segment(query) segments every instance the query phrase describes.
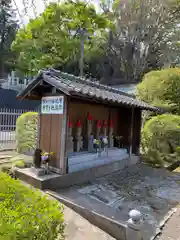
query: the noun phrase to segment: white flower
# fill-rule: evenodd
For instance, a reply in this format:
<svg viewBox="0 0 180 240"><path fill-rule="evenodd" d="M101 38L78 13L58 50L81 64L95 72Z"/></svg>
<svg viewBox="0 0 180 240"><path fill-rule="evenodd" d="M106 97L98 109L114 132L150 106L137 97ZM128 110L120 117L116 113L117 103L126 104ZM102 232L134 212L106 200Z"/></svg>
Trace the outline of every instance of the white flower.
<svg viewBox="0 0 180 240"><path fill-rule="evenodd" d="M105 145L109 144L108 143L108 139L107 138L103 138L103 140L102 140Z"/></svg>

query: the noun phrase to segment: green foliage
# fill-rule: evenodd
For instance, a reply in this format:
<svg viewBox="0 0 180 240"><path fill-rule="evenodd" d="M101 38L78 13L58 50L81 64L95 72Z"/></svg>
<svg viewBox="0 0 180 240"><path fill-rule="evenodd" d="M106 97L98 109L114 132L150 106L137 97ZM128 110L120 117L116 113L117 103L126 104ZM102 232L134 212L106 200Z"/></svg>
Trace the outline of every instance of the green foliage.
<svg viewBox="0 0 180 240"><path fill-rule="evenodd" d="M64 223L63 213L63 209L56 200L48 200L47 196L41 194L39 190L34 190L25 186L19 181L13 179L4 173L0 173L0 234L0 239L7 240L11 239L16 240L24 239L33 240L37 239L40 240L53 240L57 239L58 235L63 239Z"/></svg>
<svg viewBox="0 0 180 240"><path fill-rule="evenodd" d="M37 142L37 135L38 117L38 113L36 112L26 112L28 113L24 113L19 117L18 118L16 124L16 133L17 149L19 153L22 153L28 151L35 150Z"/></svg>
<svg viewBox="0 0 180 240"><path fill-rule="evenodd" d="M17 22L15 18L15 13L12 6L11 5L11 0L8 0L4 1L0 1L0 77L1 77L8 73L8 71L12 66L15 57L11 50L11 45L15 37L18 27Z"/></svg>
<svg viewBox="0 0 180 240"><path fill-rule="evenodd" d="M180 144L180 116L168 114L165 114L153 117L145 123L144 127L142 131L142 150L145 155L147 160L155 165L165 165L168 163L173 162L177 160L176 157L177 148Z"/></svg>
<svg viewBox="0 0 180 240"><path fill-rule="evenodd" d="M25 162L21 160L13 162L13 166L16 167L21 168L25 168Z"/></svg>
<svg viewBox="0 0 180 240"><path fill-rule="evenodd" d="M0 171L1 171L5 173L9 174L12 167L12 164L4 164L0 166Z"/></svg>
<svg viewBox="0 0 180 240"><path fill-rule="evenodd" d="M58 67L60 68L65 65L78 61L80 53L80 44L79 35L77 31L80 28L86 28L91 39L89 42L86 36L84 39L85 43L85 57L88 62L89 57L98 56L102 53L102 48L97 47L103 40L106 33L101 34L101 29L105 29L109 23L108 19L103 15L96 13L94 5L86 3L82 1L75 2L67 1L64 3L51 3L40 16L28 23L25 29L20 29L12 46L12 48L19 56L17 60L17 64L18 68L25 72L37 73L39 69L51 67ZM76 32L76 36L72 35Z"/></svg>
<svg viewBox="0 0 180 240"><path fill-rule="evenodd" d="M148 73L144 76L143 81L138 85L136 94L138 98L149 103L159 107L163 107L169 110L172 110L174 114L175 113L180 114L180 68L169 68L157 71L152 71Z"/></svg>

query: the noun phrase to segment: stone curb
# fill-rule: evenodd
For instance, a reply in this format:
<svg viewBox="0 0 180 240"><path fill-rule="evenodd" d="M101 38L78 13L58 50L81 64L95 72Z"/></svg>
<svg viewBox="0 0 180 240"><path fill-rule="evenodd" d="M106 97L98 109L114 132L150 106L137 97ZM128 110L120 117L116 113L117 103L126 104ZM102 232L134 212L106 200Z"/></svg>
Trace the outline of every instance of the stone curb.
<svg viewBox="0 0 180 240"><path fill-rule="evenodd" d="M49 195L59 201L66 206L73 210L79 214L87 220L92 224L98 227L113 237L118 240L126 240L126 236L127 226L126 224L120 223L114 220L101 215L96 213L96 212L91 211L86 208L82 207L79 205L74 203L68 199L65 198L54 192L50 191L45 191L45 193Z"/></svg>

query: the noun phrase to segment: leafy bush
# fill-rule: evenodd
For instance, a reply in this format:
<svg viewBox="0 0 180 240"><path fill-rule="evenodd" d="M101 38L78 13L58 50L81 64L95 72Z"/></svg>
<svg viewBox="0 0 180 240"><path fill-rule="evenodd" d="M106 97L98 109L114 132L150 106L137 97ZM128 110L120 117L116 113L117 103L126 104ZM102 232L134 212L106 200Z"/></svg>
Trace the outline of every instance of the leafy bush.
<svg viewBox="0 0 180 240"><path fill-rule="evenodd" d="M20 153L22 153L30 151L35 150L37 142L37 135L38 117L38 113L34 112L26 112L28 113L24 113L17 119L16 126L16 135L17 147L17 151Z"/></svg>
<svg viewBox="0 0 180 240"><path fill-rule="evenodd" d="M152 71L148 73L144 76L143 80L137 87L136 94L138 98L146 102L154 105L158 107L163 107L169 109L167 110L172 110L173 113L180 114L180 68L168 68L162 70L156 71Z"/></svg>
<svg viewBox="0 0 180 240"><path fill-rule="evenodd" d="M171 162L173 162L177 160L176 158L177 148L180 144L180 116L168 114L165 114L153 117L145 123L144 127L142 131L142 140L141 142L142 146L142 150L145 155L147 160L153 164L158 165L165 165Z"/></svg>
<svg viewBox="0 0 180 240"><path fill-rule="evenodd" d="M1 172L0 175L0 239L7 240L13 239L14 240L20 240L24 239L33 240L37 239L40 240L54 240L58 237L63 240L64 224L63 213L63 209L56 200L50 200L38 190L34 190L23 185L20 181L12 179L6 174Z"/></svg>
<svg viewBox="0 0 180 240"><path fill-rule="evenodd" d="M13 162L13 166L16 167L21 168L25 168L25 162L20 160L18 161Z"/></svg>

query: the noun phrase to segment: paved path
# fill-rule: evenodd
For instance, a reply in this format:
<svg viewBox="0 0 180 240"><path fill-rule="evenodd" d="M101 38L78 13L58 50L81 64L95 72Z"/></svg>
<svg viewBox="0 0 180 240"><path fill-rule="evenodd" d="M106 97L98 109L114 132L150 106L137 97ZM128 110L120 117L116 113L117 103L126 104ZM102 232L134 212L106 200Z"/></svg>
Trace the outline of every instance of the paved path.
<svg viewBox="0 0 180 240"><path fill-rule="evenodd" d="M65 233L66 237L65 240L115 240L115 239L100 229L96 227L90 223L85 219L75 212L69 208L65 207L64 212L66 227Z"/></svg>
<svg viewBox="0 0 180 240"><path fill-rule="evenodd" d="M163 229L162 233L163 234L156 239L158 240L180 240L180 208L178 208L177 212L174 214L166 224Z"/></svg>

